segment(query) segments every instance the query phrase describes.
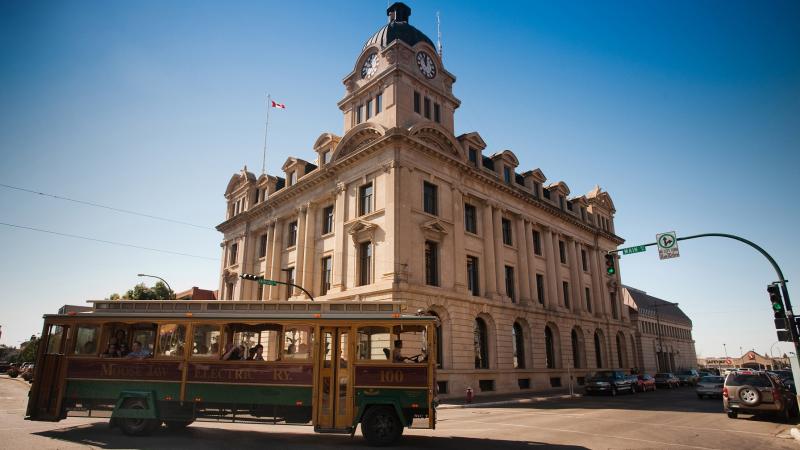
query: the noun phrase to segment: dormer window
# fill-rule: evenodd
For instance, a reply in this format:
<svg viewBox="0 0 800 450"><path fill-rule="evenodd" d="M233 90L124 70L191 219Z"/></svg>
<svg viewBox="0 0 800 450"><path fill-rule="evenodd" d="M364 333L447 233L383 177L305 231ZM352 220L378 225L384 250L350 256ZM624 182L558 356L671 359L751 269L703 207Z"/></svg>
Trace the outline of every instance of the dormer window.
<svg viewBox="0 0 800 450"><path fill-rule="evenodd" d="M296 171L293 171L289 173L288 182L288 186L291 186L295 184L297 179Z"/></svg>
<svg viewBox="0 0 800 450"><path fill-rule="evenodd" d="M504 165L503 170L503 174L504 180L507 184L511 184L512 179L511 174L512 173L510 168Z"/></svg>
<svg viewBox="0 0 800 450"><path fill-rule="evenodd" d="M324 151L321 156L321 162L322 164L326 164L329 162L330 152L331 151Z"/></svg>
<svg viewBox="0 0 800 450"><path fill-rule="evenodd" d="M468 157L471 164L476 167L478 166L478 158L477 154L478 154L477 150L471 147L469 147L468 152Z"/></svg>

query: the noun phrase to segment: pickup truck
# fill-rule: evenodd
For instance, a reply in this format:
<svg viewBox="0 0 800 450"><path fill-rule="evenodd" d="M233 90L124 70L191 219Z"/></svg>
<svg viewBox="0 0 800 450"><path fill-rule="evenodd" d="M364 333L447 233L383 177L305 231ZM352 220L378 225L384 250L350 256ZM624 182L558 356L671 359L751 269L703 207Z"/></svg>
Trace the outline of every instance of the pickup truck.
<svg viewBox="0 0 800 450"><path fill-rule="evenodd" d="M585 389L585 393L589 395L597 393L607 393L614 397L621 392L635 393L635 384L628 375L621 371L610 371L598 371L586 381Z"/></svg>

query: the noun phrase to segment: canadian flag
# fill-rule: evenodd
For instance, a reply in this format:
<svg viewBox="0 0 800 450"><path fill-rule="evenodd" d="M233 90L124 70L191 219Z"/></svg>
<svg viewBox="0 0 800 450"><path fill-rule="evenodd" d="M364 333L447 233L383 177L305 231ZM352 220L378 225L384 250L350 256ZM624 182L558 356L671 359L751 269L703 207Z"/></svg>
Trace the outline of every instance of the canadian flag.
<svg viewBox="0 0 800 450"><path fill-rule="evenodd" d="M285 104L274 102L276 101L271 101L271 106L274 108L286 109L286 108Z"/></svg>

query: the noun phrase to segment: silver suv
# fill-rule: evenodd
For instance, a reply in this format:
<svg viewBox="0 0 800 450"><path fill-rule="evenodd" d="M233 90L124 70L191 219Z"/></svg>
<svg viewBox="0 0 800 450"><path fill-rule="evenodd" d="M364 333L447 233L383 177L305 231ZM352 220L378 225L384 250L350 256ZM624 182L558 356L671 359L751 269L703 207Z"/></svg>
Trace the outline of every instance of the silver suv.
<svg viewBox="0 0 800 450"><path fill-rule="evenodd" d="M755 414L765 412L770 412L775 414L787 423L793 415L797 415L797 399L778 378L762 371L740 371L731 373L726 377L723 389L723 407L729 418L736 419L739 413Z"/></svg>

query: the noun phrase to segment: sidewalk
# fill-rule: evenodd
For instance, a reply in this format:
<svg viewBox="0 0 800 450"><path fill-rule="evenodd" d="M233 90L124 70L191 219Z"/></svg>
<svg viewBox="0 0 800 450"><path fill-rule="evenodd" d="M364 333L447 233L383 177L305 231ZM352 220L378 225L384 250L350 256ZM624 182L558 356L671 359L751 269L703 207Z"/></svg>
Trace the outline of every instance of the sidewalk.
<svg viewBox="0 0 800 450"><path fill-rule="evenodd" d="M569 389L557 389L548 391L505 394L476 394L472 402L468 404L464 396L447 399L443 399L436 409L471 408L533 403L556 399L570 399ZM571 398L578 398L582 397L582 393L575 392Z"/></svg>

